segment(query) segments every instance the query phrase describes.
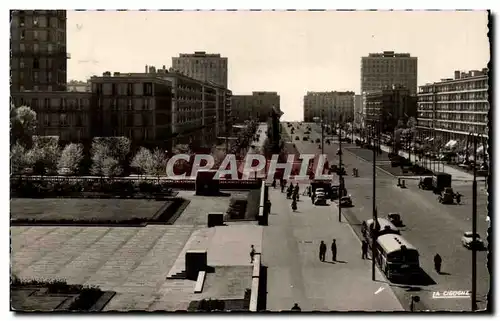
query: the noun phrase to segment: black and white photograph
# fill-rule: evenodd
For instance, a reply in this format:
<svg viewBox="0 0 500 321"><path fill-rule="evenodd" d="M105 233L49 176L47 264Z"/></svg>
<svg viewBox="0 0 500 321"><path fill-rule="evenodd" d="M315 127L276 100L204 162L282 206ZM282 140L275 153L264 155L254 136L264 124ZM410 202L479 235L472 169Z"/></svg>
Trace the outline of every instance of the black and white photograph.
<svg viewBox="0 0 500 321"><path fill-rule="evenodd" d="M492 169L493 165L492 64L491 50L493 13L488 10L242 10L124 10L117 10L10 9L10 204L10 299L10 312L246 312L250 313L365 312L493 312Z"/></svg>

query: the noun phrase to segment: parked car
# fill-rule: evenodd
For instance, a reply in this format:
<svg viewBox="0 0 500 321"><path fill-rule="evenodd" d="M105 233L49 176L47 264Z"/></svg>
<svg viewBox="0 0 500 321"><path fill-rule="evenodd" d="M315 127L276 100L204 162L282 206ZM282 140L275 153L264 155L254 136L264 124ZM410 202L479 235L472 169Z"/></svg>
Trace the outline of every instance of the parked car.
<svg viewBox="0 0 500 321"><path fill-rule="evenodd" d="M314 205L327 205L327 199L325 194L324 193L322 194L318 194L316 198L314 200Z"/></svg>
<svg viewBox="0 0 500 321"><path fill-rule="evenodd" d="M318 143L322 142L321 141L318 137L315 142Z"/></svg>
<svg viewBox="0 0 500 321"><path fill-rule="evenodd" d="M481 249L485 247L484 241L483 241L478 233L476 233L476 240L474 244L473 239L473 232L469 231L463 234L461 241L464 247L471 249L474 247L478 248L476 249Z"/></svg>
<svg viewBox="0 0 500 321"><path fill-rule="evenodd" d="M305 136L304 138L303 136L303 141L308 141L309 139L309 137Z"/></svg>
<svg viewBox="0 0 500 321"><path fill-rule="evenodd" d="M341 198L339 203L341 204L338 204L342 207L352 207L353 203L352 205L352 200L350 196L345 196Z"/></svg>
<svg viewBox="0 0 500 321"><path fill-rule="evenodd" d="M297 136L296 135L295 140L300 140L300 138L301 137Z"/></svg>

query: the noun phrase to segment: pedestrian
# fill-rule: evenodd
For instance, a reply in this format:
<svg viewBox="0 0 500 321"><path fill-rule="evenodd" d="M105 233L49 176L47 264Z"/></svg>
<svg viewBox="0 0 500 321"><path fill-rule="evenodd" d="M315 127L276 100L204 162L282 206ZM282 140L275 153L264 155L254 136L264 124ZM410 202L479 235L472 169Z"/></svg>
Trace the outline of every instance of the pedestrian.
<svg viewBox="0 0 500 321"><path fill-rule="evenodd" d="M436 272L439 274L441 273L441 269L442 259L440 255L438 254L436 254L434 258L434 263Z"/></svg>
<svg viewBox="0 0 500 321"><path fill-rule="evenodd" d="M319 257L320 261L324 262L325 260L326 252L327 248L325 243L323 242L325 241L321 241L319 251Z"/></svg>
<svg viewBox="0 0 500 321"><path fill-rule="evenodd" d="M338 261L336 260L337 256L337 250L336 239L333 239L332 246L331 244L332 260L334 262Z"/></svg>
<svg viewBox="0 0 500 321"><path fill-rule="evenodd" d="M270 201L271 200L267 200L266 202L268 210L268 213L271 213L271 205L272 205Z"/></svg>
<svg viewBox="0 0 500 321"><path fill-rule="evenodd" d="M253 263L254 261L254 257L256 253L255 248L254 250L254 245L251 245L250 256L251 262L249 263Z"/></svg>
<svg viewBox="0 0 500 321"><path fill-rule="evenodd" d="M362 259L368 259L368 244L366 240L362 240Z"/></svg>
<svg viewBox="0 0 500 321"><path fill-rule="evenodd" d="M291 310L291 311L296 312L301 312L301 308L299 307L298 303L295 303Z"/></svg>
<svg viewBox="0 0 500 321"><path fill-rule="evenodd" d="M272 186L275 190L276 188L276 179L273 179Z"/></svg>

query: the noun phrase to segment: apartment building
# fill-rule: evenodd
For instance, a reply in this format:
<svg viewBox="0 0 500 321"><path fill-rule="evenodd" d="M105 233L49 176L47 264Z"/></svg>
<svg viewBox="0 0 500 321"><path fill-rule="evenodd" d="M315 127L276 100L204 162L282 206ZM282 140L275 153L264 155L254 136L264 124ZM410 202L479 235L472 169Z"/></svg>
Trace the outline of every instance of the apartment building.
<svg viewBox="0 0 500 321"><path fill-rule="evenodd" d="M10 68L11 84L10 89L12 93L26 90L37 91L61 91L66 90L67 74L67 62L68 56L66 44L66 10L11 10L11 36L10 41L11 47Z"/></svg>
<svg viewBox="0 0 500 321"><path fill-rule="evenodd" d="M327 123L346 122L352 122L354 118L354 92L349 91L345 92L329 91L331 92L314 92L310 91L304 97L304 122L311 122L315 121L315 118L320 119Z"/></svg>
<svg viewBox="0 0 500 321"><path fill-rule="evenodd" d="M89 142L93 136L91 129L91 92L77 92L55 91L49 92L33 91L11 92L12 103L16 106L28 106L34 110L37 114L37 135L44 136L59 136L61 143L76 142Z"/></svg>
<svg viewBox="0 0 500 321"><path fill-rule="evenodd" d="M422 135L427 138L434 138L440 140L443 144L452 140L459 142L464 145L470 132L481 135L484 139L488 137L488 114L490 105L488 99L488 68L480 70L473 70L468 72L454 71L454 78L441 79L441 81L424 85L419 87L418 102L417 128Z"/></svg>
<svg viewBox="0 0 500 321"><path fill-rule="evenodd" d="M354 113L353 117L354 121L354 125L356 128L360 128L362 126L363 122L363 95L355 95L354 98Z"/></svg>
<svg viewBox="0 0 500 321"><path fill-rule="evenodd" d="M279 111L281 111L280 104L280 97L277 92L259 91L255 91L250 95L233 95L231 99L231 105L233 119L237 123L243 123L247 120L254 118L258 119L259 122L266 122L271 113L273 106Z"/></svg>
<svg viewBox="0 0 500 321"><path fill-rule="evenodd" d="M361 57L361 92L368 92L382 90L393 85L406 87L410 92L411 95L416 95L417 89L417 83L418 61L417 57L411 57L409 53L396 53L393 51L385 51L381 53L371 53L366 57Z"/></svg>
<svg viewBox="0 0 500 321"><path fill-rule="evenodd" d="M211 82L224 88L228 87L228 57L223 57L219 54L210 54L203 51L197 51L192 54L182 53L177 57L172 57L172 68L180 73L197 80L204 82Z"/></svg>
<svg viewBox="0 0 500 321"><path fill-rule="evenodd" d="M381 90L364 93L364 119L367 124L380 126L381 133L393 133L399 122L406 124L409 118L416 116L417 106L417 101L416 96L411 95L410 91L406 88L401 86L392 86L394 87Z"/></svg>
<svg viewBox="0 0 500 321"><path fill-rule="evenodd" d="M67 84L67 91L74 92L91 92L91 85L89 81L86 82L82 81L70 80Z"/></svg>

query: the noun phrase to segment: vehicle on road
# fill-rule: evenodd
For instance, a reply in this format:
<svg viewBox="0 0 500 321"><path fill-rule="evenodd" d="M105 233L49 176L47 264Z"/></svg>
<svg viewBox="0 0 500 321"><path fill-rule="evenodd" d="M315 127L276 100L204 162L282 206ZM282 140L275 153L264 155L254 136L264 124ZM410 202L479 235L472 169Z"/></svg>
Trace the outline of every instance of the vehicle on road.
<svg viewBox="0 0 500 321"><path fill-rule="evenodd" d="M376 254L375 259L383 272L387 277L391 281L411 279L414 276L420 274L419 253L417 249L400 235L391 234L387 234L378 237L375 244L376 248Z"/></svg>
<svg viewBox="0 0 500 321"><path fill-rule="evenodd" d="M389 213L387 217L390 223L391 222L394 226L398 227L400 227L404 226L403 222L399 213Z"/></svg>
<svg viewBox="0 0 500 321"><path fill-rule="evenodd" d="M350 196L344 196L342 197L341 197L339 202L339 206L344 207L352 207L353 205L352 200Z"/></svg>
<svg viewBox="0 0 500 321"><path fill-rule="evenodd" d="M433 190L435 194L439 194L447 187L451 187L452 176L450 174L446 173L435 173L432 178Z"/></svg>
<svg viewBox="0 0 500 321"><path fill-rule="evenodd" d="M330 139L326 139L326 142L329 146L331 143Z"/></svg>
<svg viewBox="0 0 500 321"><path fill-rule="evenodd" d="M424 190L432 190L433 188L433 178L429 176L430 177L421 177L418 186L418 188Z"/></svg>
<svg viewBox="0 0 500 321"><path fill-rule="evenodd" d="M297 136L296 135L295 140L300 140L300 138L301 137Z"/></svg>
<svg viewBox="0 0 500 321"><path fill-rule="evenodd" d="M454 203L455 195L452 188L450 187L446 187L438 197L438 201L442 204L452 204Z"/></svg>
<svg viewBox="0 0 500 321"><path fill-rule="evenodd" d="M400 230L389 220L384 218L377 218L377 222L378 222L377 226L378 230L378 235L394 234L398 235L400 234ZM369 219L369 220L363 222L362 224L366 231L370 231L374 229L375 228L373 219ZM365 235L368 236L370 235Z"/></svg>
<svg viewBox="0 0 500 321"><path fill-rule="evenodd" d="M310 133L310 131L308 130L304 132L305 135L309 135Z"/></svg>
<svg viewBox="0 0 500 321"><path fill-rule="evenodd" d="M318 137L315 142L318 143L322 142L321 141Z"/></svg>
<svg viewBox="0 0 500 321"><path fill-rule="evenodd" d="M478 233L476 233L476 239L474 243L473 240L473 233L470 231L464 233L461 239L463 246L469 249L476 247L476 249L483 249L485 245L484 246L484 241L483 241Z"/></svg>
<svg viewBox="0 0 500 321"><path fill-rule="evenodd" d="M304 138L303 136L303 141L308 141L309 139L309 137L305 136Z"/></svg>
<svg viewBox="0 0 500 321"><path fill-rule="evenodd" d="M327 205L327 199L325 194L323 193L318 193L314 200L314 205Z"/></svg>

